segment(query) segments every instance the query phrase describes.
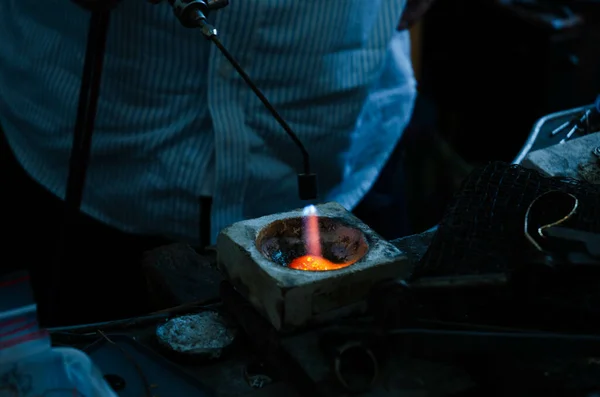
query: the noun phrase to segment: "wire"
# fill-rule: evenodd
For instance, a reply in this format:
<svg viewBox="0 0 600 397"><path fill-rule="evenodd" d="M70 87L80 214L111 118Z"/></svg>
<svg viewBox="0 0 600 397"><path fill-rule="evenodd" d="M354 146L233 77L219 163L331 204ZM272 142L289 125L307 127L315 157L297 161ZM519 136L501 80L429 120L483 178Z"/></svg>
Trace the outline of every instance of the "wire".
<svg viewBox="0 0 600 397"><path fill-rule="evenodd" d="M196 313L207 310L218 310L220 305L218 305L216 300L211 299L197 302L193 302L151 313L146 316L136 317L118 320L88 324L61 327L49 328L47 330L51 335L60 334L64 335L73 334L94 334L98 329L105 330L128 329L145 325L149 323L156 323L164 320L174 315L179 314Z"/></svg>
<svg viewBox="0 0 600 397"><path fill-rule="evenodd" d="M310 161L308 152L301 141L288 124L271 104L265 96L252 80L233 56L232 56L219 39L217 35L213 34L206 37L212 41L231 64L250 88L263 104L292 140L298 147L302 153L303 158L304 172L306 175L310 175Z"/></svg>

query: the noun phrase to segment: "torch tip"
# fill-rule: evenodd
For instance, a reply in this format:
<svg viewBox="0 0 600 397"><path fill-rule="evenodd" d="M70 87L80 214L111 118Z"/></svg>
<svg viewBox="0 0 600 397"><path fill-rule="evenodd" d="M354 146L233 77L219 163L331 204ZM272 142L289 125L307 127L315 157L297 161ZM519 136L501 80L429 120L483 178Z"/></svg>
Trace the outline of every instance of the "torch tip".
<svg viewBox="0 0 600 397"><path fill-rule="evenodd" d="M315 206L313 205L307 205L303 210L303 216L308 216L315 215L317 214L317 210Z"/></svg>

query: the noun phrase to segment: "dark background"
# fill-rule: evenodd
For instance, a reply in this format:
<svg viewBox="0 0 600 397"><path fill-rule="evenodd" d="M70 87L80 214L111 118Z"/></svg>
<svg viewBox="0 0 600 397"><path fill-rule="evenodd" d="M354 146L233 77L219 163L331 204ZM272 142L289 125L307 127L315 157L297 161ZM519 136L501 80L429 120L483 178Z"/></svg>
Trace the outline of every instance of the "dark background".
<svg viewBox="0 0 600 397"><path fill-rule="evenodd" d="M436 0L423 19L411 27L413 62L419 85L419 96L412 121L376 190L386 191L389 197L394 195L400 180L408 203L406 212L411 233L419 232L435 225L440 218L447 202L466 174L475 167L493 160L512 161L523 146L535 122L545 115L593 103L600 90L600 26L598 17L600 1L567 1ZM366 215L376 229L389 238L398 237L399 231L388 225L390 217ZM388 211L399 212L390 203ZM396 214L397 223L402 221Z"/></svg>

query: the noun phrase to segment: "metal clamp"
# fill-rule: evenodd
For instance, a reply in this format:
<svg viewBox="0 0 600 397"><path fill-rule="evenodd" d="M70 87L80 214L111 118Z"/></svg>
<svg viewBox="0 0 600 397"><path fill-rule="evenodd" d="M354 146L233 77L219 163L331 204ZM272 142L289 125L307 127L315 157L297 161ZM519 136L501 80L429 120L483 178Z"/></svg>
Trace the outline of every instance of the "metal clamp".
<svg viewBox="0 0 600 397"><path fill-rule="evenodd" d="M207 1L201 0L168 0L173 10L175 15L184 27L191 28L195 28L204 26L203 22L206 18L209 12L223 8L229 5L229 0L211 0Z"/></svg>

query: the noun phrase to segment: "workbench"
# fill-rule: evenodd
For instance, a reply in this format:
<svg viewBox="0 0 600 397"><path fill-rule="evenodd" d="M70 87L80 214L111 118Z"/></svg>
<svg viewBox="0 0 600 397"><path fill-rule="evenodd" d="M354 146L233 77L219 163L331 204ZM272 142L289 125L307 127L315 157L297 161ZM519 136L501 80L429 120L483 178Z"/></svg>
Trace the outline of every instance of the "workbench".
<svg viewBox="0 0 600 397"><path fill-rule="evenodd" d="M66 332L91 333L101 328L108 334L128 334L145 345L151 345L156 325L166 320L171 313L193 312L197 306L219 305L219 285L222 279L216 268L215 253L210 251L199 255L187 245L175 244L159 248L147 254L144 268L149 290L154 297L153 304L158 313L145 317L108 323L86 325L50 330L55 334ZM237 345L236 349L220 360L197 365L180 365L180 367L223 397L244 396L254 397L267 396L298 396L292 387L283 382L275 382L259 389L251 388L243 374L247 365L258 359L247 347ZM393 365L407 369L399 373L386 373L382 388L367 395L373 397L399 395L414 397L431 395L424 392L424 384L435 384L437 388L460 389L461 384L468 385L469 379L458 370L446 365L432 363L419 360L398 359ZM391 242L408 255L411 265L416 264L425 252L434 233L429 231L424 233L396 240Z"/></svg>
<svg viewBox="0 0 600 397"><path fill-rule="evenodd" d="M108 323L85 325L51 330L57 332L93 333L98 329L104 329L109 334L125 334L133 337L142 344L151 346L156 326L174 315L195 312L201 307L218 307L220 303L220 287L222 277L216 266L216 251L209 249L200 254L186 244L172 244L146 253L143 267L149 293L155 313L146 317ZM383 397L400 395L408 397L443 396L466 389L473 383L463 370L448 365L403 357L395 359L381 375L382 379L379 386L364 396ZM239 345L222 359L193 365L177 365L223 397L246 396L250 397L271 396L298 396L297 391L289 384L276 380L268 382L259 388L251 387L244 374L246 366L261 360L247 346ZM551 137L549 132L585 108L579 108L547 116L537 123L522 151L515 159L514 164L522 164L531 152L558 143L561 137ZM322 366L323 360L318 359L319 349L310 337L296 343L292 338L285 341L296 360L315 363L312 377L319 379L330 369ZM391 242L408 255L411 267L415 265L425 253L433 237L433 230ZM332 387L330 396L345 395L331 385L319 380L321 389L327 390Z"/></svg>
<svg viewBox="0 0 600 397"><path fill-rule="evenodd" d="M197 254L186 245L176 244L156 249L147 255L145 269L149 289L167 300L154 299L155 307L160 310L150 316L101 324L94 324L51 330L54 336L61 334L87 334L95 340L101 339L100 329L110 337L116 335L127 335L144 345L152 348L156 326L171 317L187 313L199 312L200 308L219 308L219 286L221 279L217 271L214 253ZM367 393L354 395L361 397L444 397L458 395L473 386L474 382L465 369L437 360L433 361L399 354L395 351L381 368L376 387ZM291 384L275 378L252 388L245 373L248 366L263 362L259 354L254 353L249 345L239 343L220 359L192 364L174 363L178 368L217 393L218 397L279 397L284 396L313 397L311 393L300 393ZM301 362L304 368L310 368L308 375L314 380L322 395L334 397L348 396L331 376L325 376L330 372L329 361L324 359L318 345L318 330L309 330L300 337L282 338L282 344L295 361ZM412 267L416 265L430 245L434 232L427 232L393 241L394 245L406 253ZM521 387L522 379L531 373L528 366L521 374L503 376L500 382L511 397L531 397L527 389ZM571 360L544 358L542 374L557 373L567 368L583 368L590 371L589 359L573 364ZM493 365L509 369L513 372L520 371L519 363L494 356ZM155 397L185 397L157 391ZM477 367L491 365L484 361L475 363ZM76 346L84 349L89 344L89 340ZM597 371L590 376L597 378ZM178 307L165 308L171 304Z"/></svg>

